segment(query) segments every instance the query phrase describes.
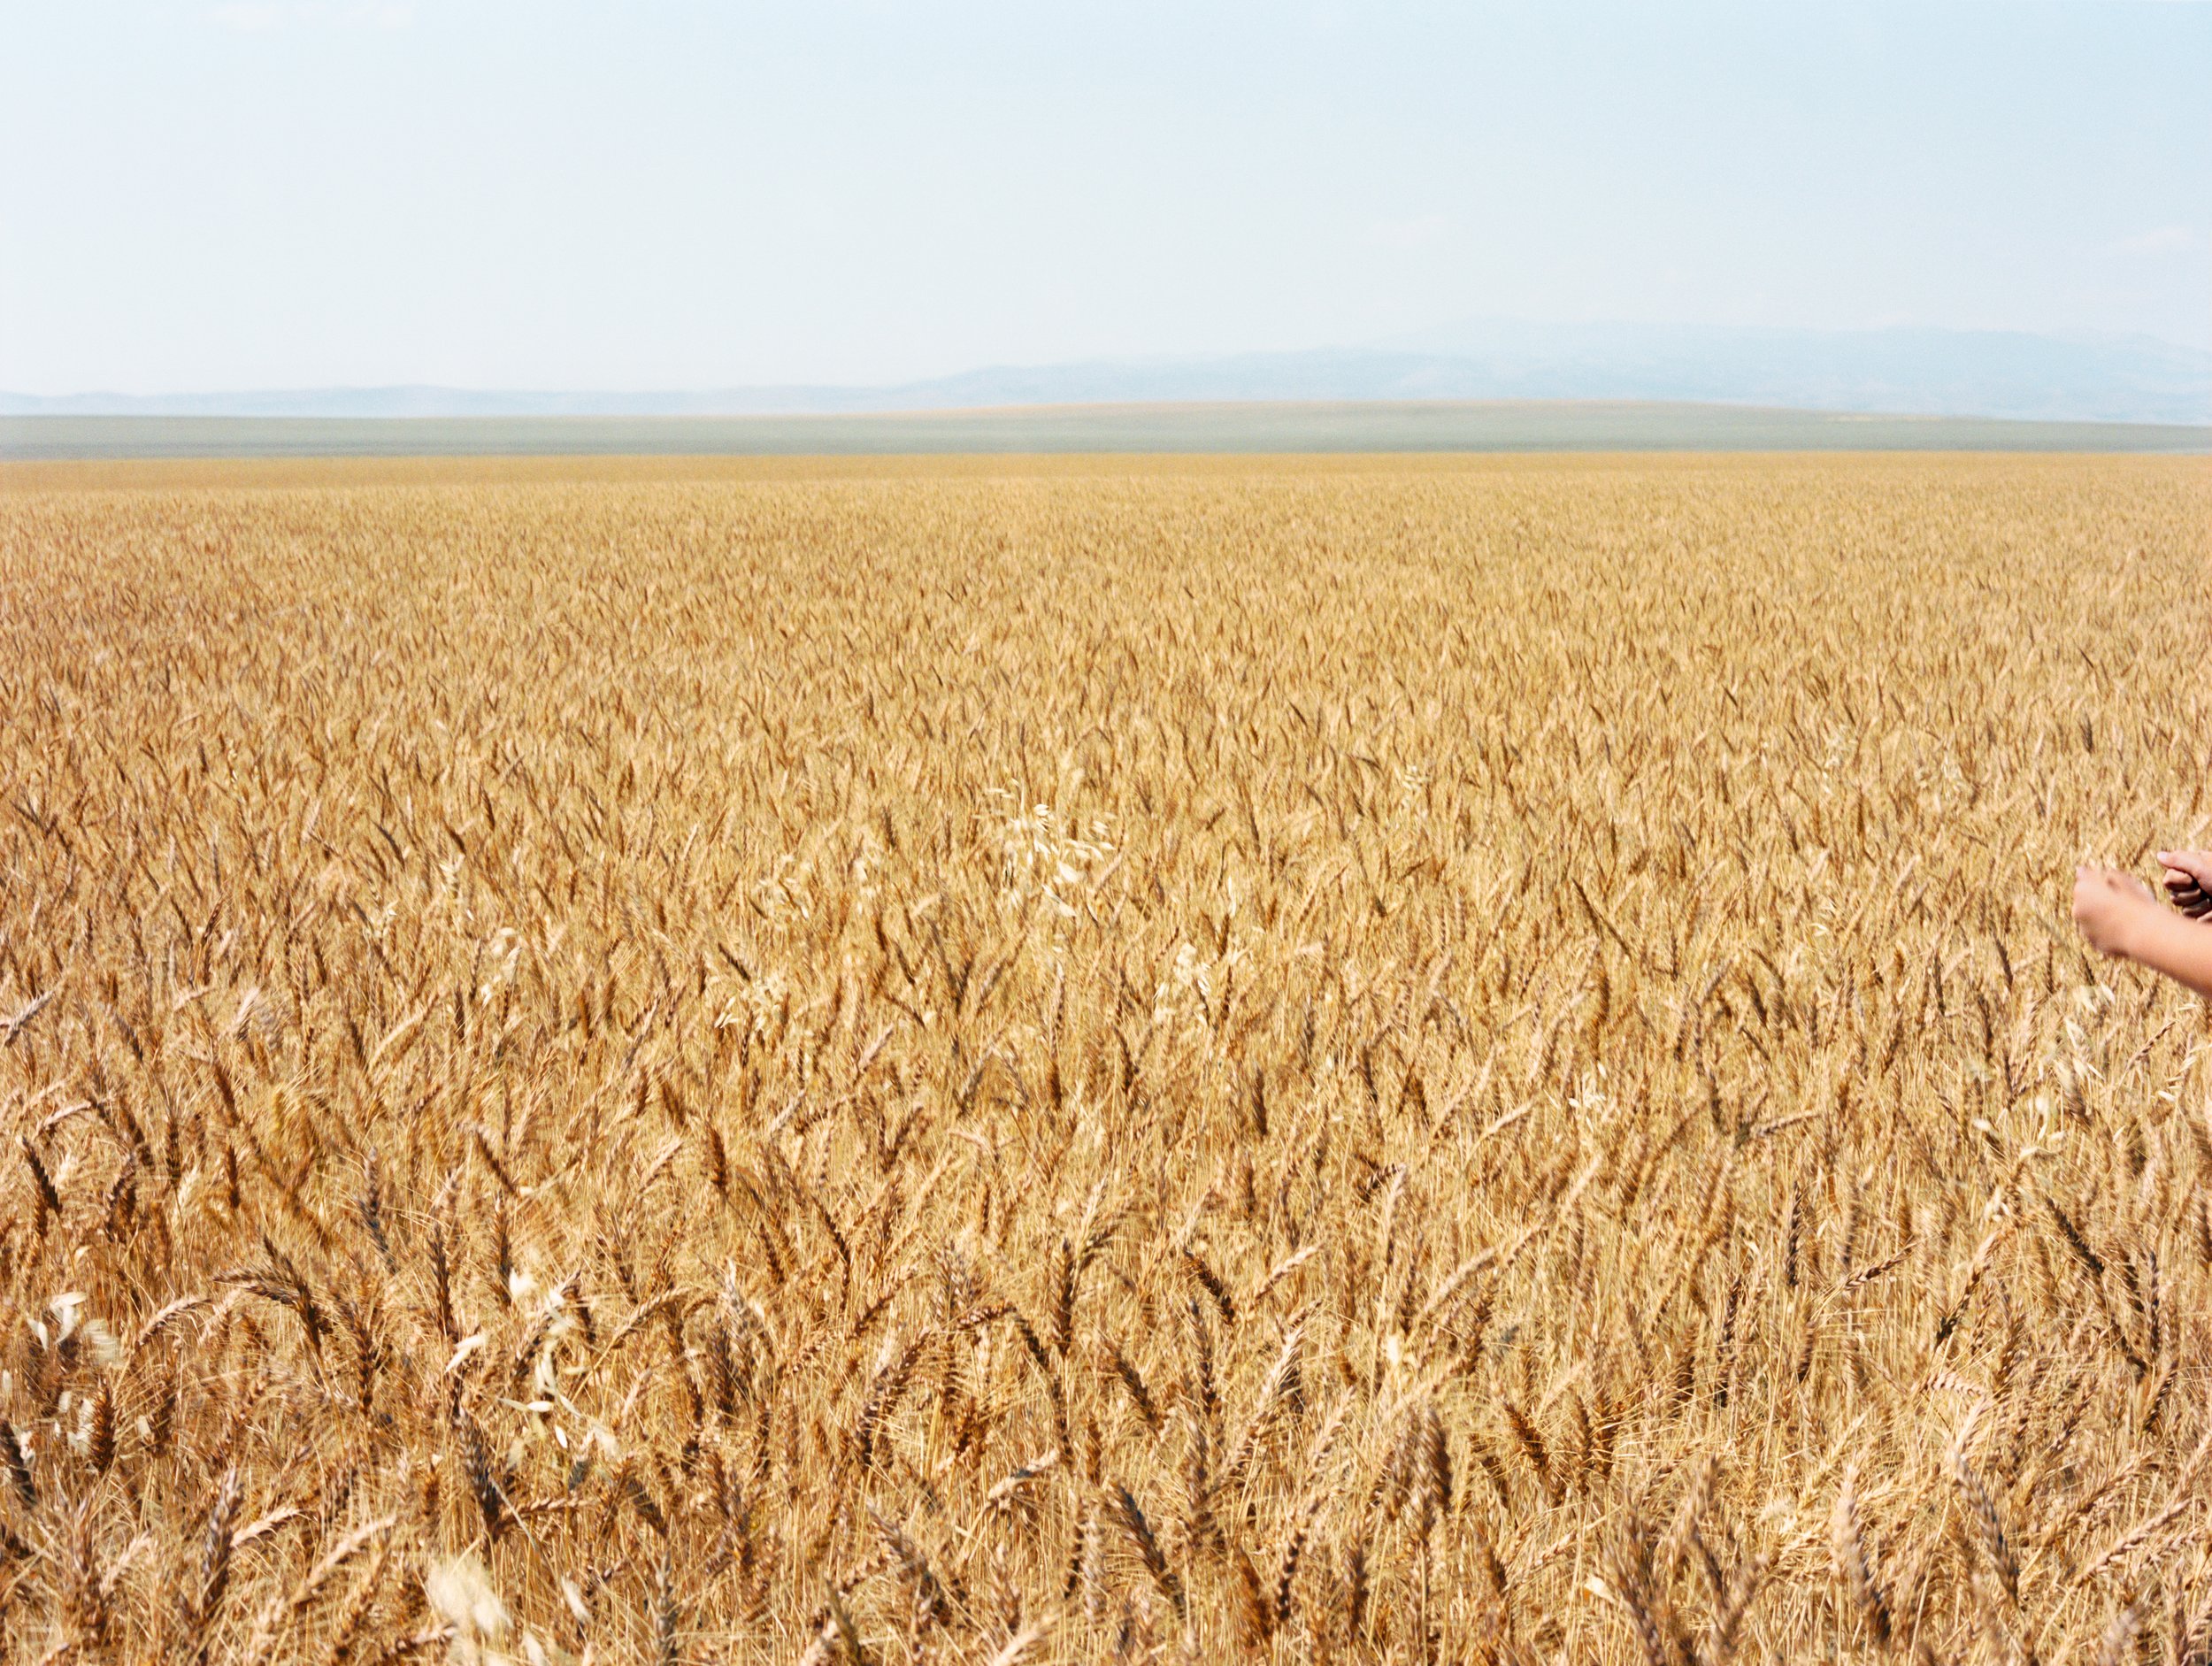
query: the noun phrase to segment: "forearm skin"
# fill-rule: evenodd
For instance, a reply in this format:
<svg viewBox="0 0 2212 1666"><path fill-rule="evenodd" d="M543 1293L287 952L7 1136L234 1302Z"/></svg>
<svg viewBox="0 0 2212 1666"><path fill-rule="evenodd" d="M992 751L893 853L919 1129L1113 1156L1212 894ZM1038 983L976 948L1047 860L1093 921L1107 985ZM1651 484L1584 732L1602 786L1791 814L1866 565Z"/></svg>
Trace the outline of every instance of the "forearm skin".
<svg viewBox="0 0 2212 1666"><path fill-rule="evenodd" d="M2212 928L2153 905L2145 907L2130 929L2122 951L2127 957L2177 980L2204 998L2212 999Z"/></svg>

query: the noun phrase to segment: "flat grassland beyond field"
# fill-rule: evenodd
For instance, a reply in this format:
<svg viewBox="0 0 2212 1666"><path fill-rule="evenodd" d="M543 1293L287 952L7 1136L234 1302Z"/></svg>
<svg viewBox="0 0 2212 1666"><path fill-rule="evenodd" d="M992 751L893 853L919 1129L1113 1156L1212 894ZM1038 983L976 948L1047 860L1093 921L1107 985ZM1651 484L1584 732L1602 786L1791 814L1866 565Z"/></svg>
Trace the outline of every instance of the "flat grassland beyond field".
<svg viewBox="0 0 2212 1666"><path fill-rule="evenodd" d="M2212 425L2047 420L1866 414L1683 403L1575 401L1237 402L1041 406L862 414L705 417L572 416L312 418L0 415L0 460L559 455L829 455L1158 453L1945 450L2182 453L2212 451Z"/></svg>
<svg viewBox="0 0 2212 1666"><path fill-rule="evenodd" d="M2212 1140L2199 1006L2143 976L2085 962L2064 921L2072 864L2203 835L2212 704L2203 662L2212 480L2194 461L1808 457L1109 464L278 465L10 477L0 534L0 1654L88 1661L1299 1659L1698 1663L1756 1658L2203 1662L2212 1646Z"/></svg>

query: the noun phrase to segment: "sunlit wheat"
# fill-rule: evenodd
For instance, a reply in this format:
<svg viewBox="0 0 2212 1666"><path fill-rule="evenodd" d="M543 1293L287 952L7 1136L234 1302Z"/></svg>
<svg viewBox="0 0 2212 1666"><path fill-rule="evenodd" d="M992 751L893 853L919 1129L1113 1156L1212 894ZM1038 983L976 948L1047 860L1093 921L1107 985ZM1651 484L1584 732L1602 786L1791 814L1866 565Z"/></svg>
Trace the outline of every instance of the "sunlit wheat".
<svg viewBox="0 0 2212 1666"><path fill-rule="evenodd" d="M0 515L0 1654L77 1662L1390 1660L1394 1661L2212 1660L2212 1135L2200 1005L2142 975L2084 959L2063 915L2078 857L2134 864L2211 825L2205 594L2212 483L2198 461L1861 459L431 466L19 473Z"/></svg>

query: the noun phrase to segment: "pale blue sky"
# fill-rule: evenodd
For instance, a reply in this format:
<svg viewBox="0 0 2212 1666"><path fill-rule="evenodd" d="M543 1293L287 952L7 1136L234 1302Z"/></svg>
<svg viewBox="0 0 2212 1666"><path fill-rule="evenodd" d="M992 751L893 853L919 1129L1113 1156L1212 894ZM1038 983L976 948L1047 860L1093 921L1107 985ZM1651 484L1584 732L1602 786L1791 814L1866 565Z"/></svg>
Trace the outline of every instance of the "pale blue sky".
<svg viewBox="0 0 2212 1666"><path fill-rule="evenodd" d="M0 388L137 392L424 381L472 387L685 388L787 380L886 381L995 363L1314 347L1479 317L1859 326L1892 322L2057 331L2137 331L2212 346L2212 4L720 4L587 0L0 0Z"/></svg>

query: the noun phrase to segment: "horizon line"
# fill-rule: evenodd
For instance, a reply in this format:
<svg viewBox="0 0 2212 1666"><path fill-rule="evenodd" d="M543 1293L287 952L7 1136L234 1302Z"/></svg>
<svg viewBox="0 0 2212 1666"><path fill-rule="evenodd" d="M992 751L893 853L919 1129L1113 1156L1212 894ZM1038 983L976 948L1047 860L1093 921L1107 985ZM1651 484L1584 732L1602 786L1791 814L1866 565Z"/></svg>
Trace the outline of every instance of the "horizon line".
<svg viewBox="0 0 2212 1666"><path fill-rule="evenodd" d="M2147 332L1947 325L1906 321L1855 326L1654 322L1610 319L1565 321L1479 314L1356 342L1279 348L1261 347L1093 354L1040 359L987 359L952 370L858 380L785 378L749 380L726 378L700 384L649 383L613 386L573 380L561 383L467 382L434 380L343 380L177 388L134 394L111 386L41 393L0 384L0 399L44 402L201 400L422 393L472 396L634 398L710 396L715 395L893 393L979 376L1113 369L1141 370L1349 355L1473 362L1512 349L1500 343L1478 348L1417 345L1419 338L1489 326L1551 333L1617 332L1850 340L1918 334L2013 340L2081 346L2131 342L2153 346L2212 363L2212 344L2201 345Z"/></svg>

